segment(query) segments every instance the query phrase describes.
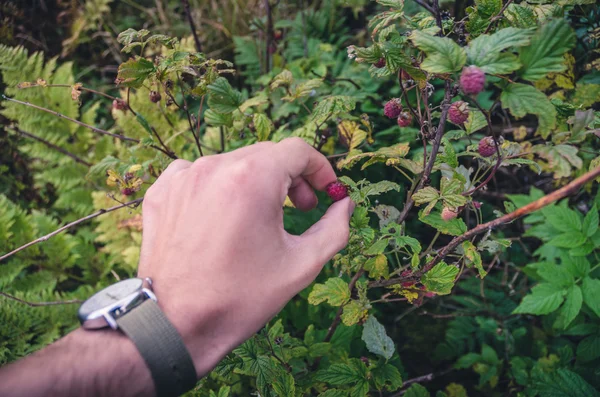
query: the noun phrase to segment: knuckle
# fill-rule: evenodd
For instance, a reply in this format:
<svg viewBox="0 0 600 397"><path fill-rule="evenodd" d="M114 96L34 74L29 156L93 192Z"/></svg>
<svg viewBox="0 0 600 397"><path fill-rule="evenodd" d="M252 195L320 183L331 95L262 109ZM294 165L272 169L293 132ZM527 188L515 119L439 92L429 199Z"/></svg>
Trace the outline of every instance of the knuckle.
<svg viewBox="0 0 600 397"><path fill-rule="evenodd" d="M281 141L281 143L283 143L287 145L298 147L303 146L310 146L305 140L299 137L290 137Z"/></svg>

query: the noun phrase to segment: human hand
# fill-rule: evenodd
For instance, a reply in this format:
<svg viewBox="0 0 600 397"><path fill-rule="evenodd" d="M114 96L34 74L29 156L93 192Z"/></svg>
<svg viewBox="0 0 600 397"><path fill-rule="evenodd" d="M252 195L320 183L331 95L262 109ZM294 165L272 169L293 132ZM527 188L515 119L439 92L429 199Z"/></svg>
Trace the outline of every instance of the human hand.
<svg viewBox="0 0 600 397"><path fill-rule="evenodd" d="M229 352L252 335L283 308L292 297L311 283L327 261L348 243L349 221L354 205L349 197L334 203L320 221L300 236L289 235L283 228L283 203L287 194L299 210L309 210L318 203L313 189L322 190L337 177L326 158L299 138L290 138L276 144L269 142L259 143L229 153L201 158L193 163L183 160L175 160L149 189L143 201L143 240L138 276L152 278L159 304L182 335L193 358L199 378L207 373Z"/></svg>

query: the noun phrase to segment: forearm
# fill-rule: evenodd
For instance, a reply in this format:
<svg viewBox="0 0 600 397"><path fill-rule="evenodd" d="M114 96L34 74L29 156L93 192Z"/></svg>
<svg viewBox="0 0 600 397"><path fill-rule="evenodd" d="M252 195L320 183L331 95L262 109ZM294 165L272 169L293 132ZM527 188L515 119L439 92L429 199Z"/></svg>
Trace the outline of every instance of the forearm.
<svg viewBox="0 0 600 397"><path fill-rule="evenodd" d="M104 396L132 396L139 395L150 396L154 395L154 388L149 371L133 343L120 333L110 330L86 331L80 328L45 349L0 370L0 395L6 397L28 396L83 396L87 395Z"/></svg>

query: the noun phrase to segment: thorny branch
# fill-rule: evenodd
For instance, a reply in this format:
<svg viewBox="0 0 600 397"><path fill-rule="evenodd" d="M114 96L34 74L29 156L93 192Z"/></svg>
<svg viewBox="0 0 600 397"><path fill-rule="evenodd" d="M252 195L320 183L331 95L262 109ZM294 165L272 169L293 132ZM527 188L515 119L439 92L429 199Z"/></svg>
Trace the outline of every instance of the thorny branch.
<svg viewBox="0 0 600 397"><path fill-rule="evenodd" d="M369 283L369 287L383 287L400 283L407 281L414 281L430 270L457 247L461 243L475 236L486 232L499 226L513 221L538 210L557 201L575 193L585 184L600 176L600 166L582 175L563 187L529 204L519 208L512 212L491 221L479 225L460 236L456 237L448 244L439 251L436 256L419 271L408 277L403 277Z"/></svg>

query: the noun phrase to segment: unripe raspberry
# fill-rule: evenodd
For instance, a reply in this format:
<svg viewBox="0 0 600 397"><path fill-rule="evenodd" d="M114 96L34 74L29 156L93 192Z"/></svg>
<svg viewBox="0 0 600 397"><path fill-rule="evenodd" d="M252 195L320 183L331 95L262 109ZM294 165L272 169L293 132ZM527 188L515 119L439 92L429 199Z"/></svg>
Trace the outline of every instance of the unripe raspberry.
<svg viewBox="0 0 600 397"><path fill-rule="evenodd" d="M378 61L373 64L374 67L378 68L382 68L386 66L386 62L385 58L381 57Z"/></svg>
<svg viewBox="0 0 600 397"><path fill-rule="evenodd" d="M481 156L485 157L489 157L496 153L496 145L493 138L491 137L485 137L480 140L480 141L478 145L478 151Z"/></svg>
<svg viewBox="0 0 600 397"><path fill-rule="evenodd" d="M155 91L150 91L149 96L150 101L154 103L156 103L160 101L161 99L161 95L159 92Z"/></svg>
<svg viewBox="0 0 600 397"><path fill-rule="evenodd" d="M402 110L402 106L401 101L399 98L393 98L385 104L384 109L384 115L389 118L392 119L397 119L400 114Z"/></svg>
<svg viewBox="0 0 600 397"><path fill-rule="evenodd" d="M112 105L114 110L115 109L125 111L127 111L128 107L127 103L121 99L114 99Z"/></svg>
<svg viewBox="0 0 600 397"><path fill-rule="evenodd" d="M450 106L448 114L449 120L453 123L457 125L461 125L467 120L469 115L469 111L468 104L463 101L456 101Z"/></svg>
<svg viewBox="0 0 600 397"><path fill-rule="evenodd" d="M475 66L470 66L464 68L460 77L460 85L463 92L468 95L475 95L479 93L484 89L485 83L485 74L482 70Z"/></svg>
<svg viewBox="0 0 600 397"><path fill-rule="evenodd" d="M397 122L400 127L405 127L409 126L412 122L412 117L410 113L406 111L402 111L398 117Z"/></svg>
<svg viewBox="0 0 600 397"><path fill-rule="evenodd" d="M444 221L449 221L457 217L458 213L451 209L447 207L442 208L441 217Z"/></svg>
<svg viewBox="0 0 600 397"><path fill-rule="evenodd" d="M348 190L346 186L342 183L338 181L333 182L326 186L326 192L331 199L335 202L343 199L348 196Z"/></svg>

